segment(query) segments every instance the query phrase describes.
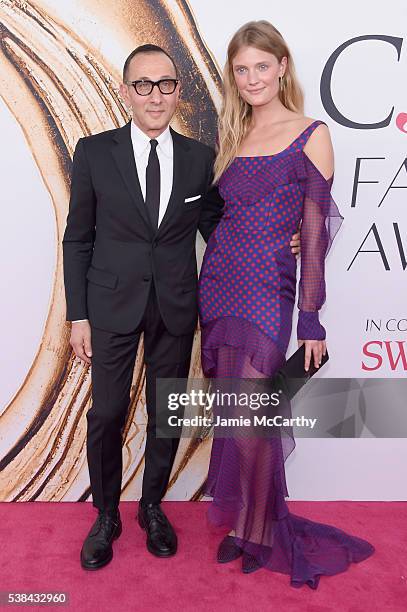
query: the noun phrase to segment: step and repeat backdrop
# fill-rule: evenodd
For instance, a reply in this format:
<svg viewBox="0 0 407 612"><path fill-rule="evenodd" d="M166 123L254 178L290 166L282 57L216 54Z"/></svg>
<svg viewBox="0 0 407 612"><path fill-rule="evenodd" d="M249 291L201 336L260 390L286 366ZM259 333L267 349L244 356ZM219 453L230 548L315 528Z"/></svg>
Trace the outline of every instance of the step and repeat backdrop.
<svg viewBox="0 0 407 612"><path fill-rule="evenodd" d="M405 0L351 2L347 0L329 6L321 0L288 3L199 0L92 0L26 1L0 0L0 178L1 222L0 265L2 338L0 400L0 501L73 501L90 499L86 454L86 413L90 404L90 370L72 357L65 315L61 243L68 207L71 158L79 137L123 125L129 118L118 91L124 59L136 45L152 42L166 48L175 58L181 72L182 100L172 127L185 134L212 145L216 137L216 116L221 100L221 76L228 40L239 26L252 19L268 19L282 32L292 51L306 100L305 115L324 120L329 126L335 150L336 167L333 195L345 220L327 259L327 302L322 311L331 360L319 376L327 381L317 401L338 407L340 432L320 438L299 438L287 465L290 499L407 499L403 465L407 461L406 428L407 318L406 295L407 255L407 44ZM142 346L137 359L123 446L124 467L122 500L134 500L140 498L146 421ZM211 438L182 439L166 499L199 499L207 471ZM200 341L197 329L190 375L200 379ZM200 237L196 245L200 262L205 247ZM297 347L293 336L289 353Z"/></svg>

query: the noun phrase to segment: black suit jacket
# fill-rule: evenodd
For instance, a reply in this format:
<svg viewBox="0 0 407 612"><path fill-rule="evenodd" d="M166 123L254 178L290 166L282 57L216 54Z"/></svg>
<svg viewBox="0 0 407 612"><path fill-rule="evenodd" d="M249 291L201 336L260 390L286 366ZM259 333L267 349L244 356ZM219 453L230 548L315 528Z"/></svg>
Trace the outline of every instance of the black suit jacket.
<svg viewBox="0 0 407 612"><path fill-rule="evenodd" d="M80 139L76 147L73 160L69 212L63 242L65 290L67 307L67 320L87 319L97 328L119 333L128 333L137 327L145 310L151 283L155 285L161 315L168 330L174 335L182 335L193 331L197 322L197 290L196 233L198 228L206 242L222 215L223 203L216 189L211 187L213 172L214 151L208 146L183 136L171 129L174 157L173 189L166 211L158 229L152 227L140 188L131 140L130 122L123 127ZM198 195L202 196L188 204L184 199Z"/></svg>

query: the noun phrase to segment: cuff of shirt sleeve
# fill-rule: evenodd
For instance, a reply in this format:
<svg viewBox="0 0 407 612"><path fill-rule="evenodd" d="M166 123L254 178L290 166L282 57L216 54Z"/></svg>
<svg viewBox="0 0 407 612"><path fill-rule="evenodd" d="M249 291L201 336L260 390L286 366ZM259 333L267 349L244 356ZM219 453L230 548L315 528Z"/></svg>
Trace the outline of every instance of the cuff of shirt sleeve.
<svg viewBox="0 0 407 612"><path fill-rule="evenodd" d="M302 311L300 310L299 312L297 328L297 340L324 340L326 336L325 328L320 324L319 319L319 315L318 311L310 312Z"/></svg>

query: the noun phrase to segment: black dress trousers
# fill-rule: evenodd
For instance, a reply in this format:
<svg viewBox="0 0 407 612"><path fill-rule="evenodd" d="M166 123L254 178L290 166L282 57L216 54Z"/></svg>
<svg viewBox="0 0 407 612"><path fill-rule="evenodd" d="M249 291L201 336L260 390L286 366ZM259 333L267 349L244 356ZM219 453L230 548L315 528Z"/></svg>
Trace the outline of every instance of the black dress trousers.
<svg viewBox="0 0 407 612"><path fill-rule="evenodd" d="M87 455L93 501L93 505L100 510L111 510L119 506L122 478L122 435L130 400L130 389L140 336L144 331L144 359L146 367L146 400L148 420L142 495L143 503L159 503L165 494L179 442L178 438L161 438L156 436L156 378L188 378L194 333L174 337L168 332L161 317L153 282L141 324L132 332L127 334L118 334L92 327L92 405L87 414Z"/></svg>

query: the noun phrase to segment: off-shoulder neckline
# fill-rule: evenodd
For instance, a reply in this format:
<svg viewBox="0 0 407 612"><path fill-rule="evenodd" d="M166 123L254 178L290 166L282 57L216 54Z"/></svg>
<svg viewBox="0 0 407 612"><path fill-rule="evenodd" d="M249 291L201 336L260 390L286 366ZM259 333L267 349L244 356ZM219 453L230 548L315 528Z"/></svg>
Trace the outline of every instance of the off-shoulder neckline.
<svg viewBox="0 0 407 612"><path fill-rule="evenodd" d="M304 129L287 147L277 153L264 155L241 156L235 156L234 160L235 159L251 159L266 158L270 158L275 157L285 152L293 146L304 134L310 128L316 123L320 123L323 124L324 122L320 120L315 120Z"/></svg>

